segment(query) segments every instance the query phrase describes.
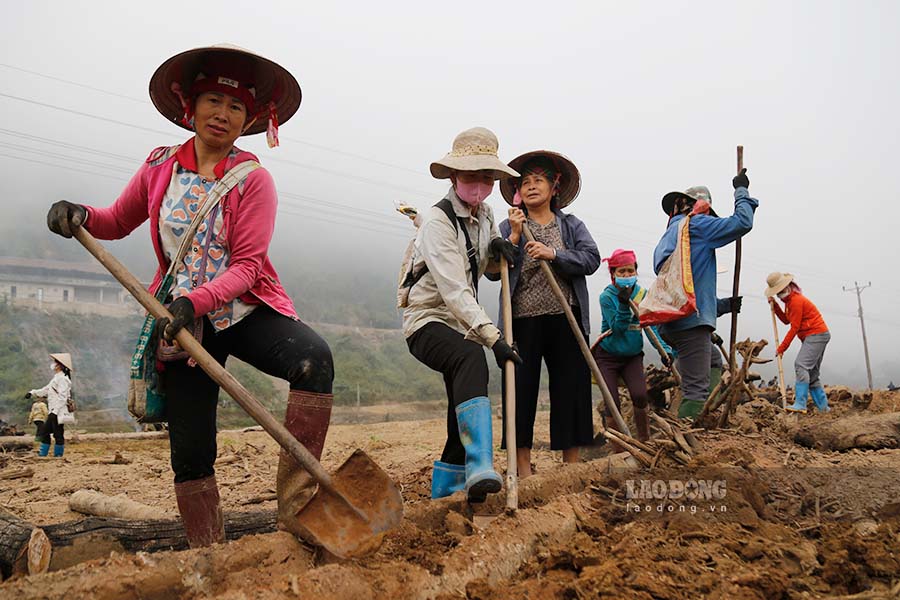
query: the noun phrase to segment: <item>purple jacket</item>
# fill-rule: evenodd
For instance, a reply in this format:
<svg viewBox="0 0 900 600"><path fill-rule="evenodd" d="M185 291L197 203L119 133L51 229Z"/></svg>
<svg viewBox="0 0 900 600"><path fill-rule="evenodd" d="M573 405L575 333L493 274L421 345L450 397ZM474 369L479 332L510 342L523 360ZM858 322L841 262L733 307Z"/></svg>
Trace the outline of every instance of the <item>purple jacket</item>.
<svg viewBox="0 0 900 600"><path fill-rule="evenodd" d="M549 263L558 276L567 279L571 284L577 300L581 315L581 324L584 335L588 336L590 332L590 318L589 311L590 301L585 277L596 272L601 263L601 257L597 247L585 224L575 216L556 209L555 213L560 229L564 250L558 250L556 259ZM514 294L521 271L521 261L517 261L509 270L510 282L510 294ZM512 232L508 219L499 224L499 229L502 237L507 240ZM518 245L520 255L524 255L524 248L526 241L523 234ZM494 281L500 280L500 273L486 273L485 276ZM503 330L502 309L498 320L501 331Z"/></svg>

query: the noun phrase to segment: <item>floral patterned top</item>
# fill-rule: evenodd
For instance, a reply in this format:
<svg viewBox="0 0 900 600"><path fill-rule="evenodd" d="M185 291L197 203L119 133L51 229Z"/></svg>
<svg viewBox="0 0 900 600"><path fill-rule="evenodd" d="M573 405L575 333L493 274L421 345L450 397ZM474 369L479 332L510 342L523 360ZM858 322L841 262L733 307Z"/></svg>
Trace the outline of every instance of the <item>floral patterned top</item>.
<svg viewBox="0 0 900 600"><path fill-rule="evenodd" d="M165 255L170 261L178 251L183 237L193 218L199 211L216 182L183 167L176 162L171 180L160 207L160 238ZM211 280L226 270L229 262L229 254L223 229L224 219L221 204L213 208L199 228L182 264L178 267L172 292L173 298L187 295L196 287ZM252 312L256 306L235 298L207 316L217 332L235 324ZM201 273L204 251L208 246L205 270Z"/></svg>
<svg viewBox="0 0 900 600"><path fill-rule="evenodd" d="M520 279L512 296L512 314L514 318L559 314L564 312L541 270L539 261L523 253ZM544 226L528 218L528 225L536 240L555 250L565 250L558 222L556 217ZM577 306L578 302L570 282L554 273L556 279L569 305Z"/></svg>

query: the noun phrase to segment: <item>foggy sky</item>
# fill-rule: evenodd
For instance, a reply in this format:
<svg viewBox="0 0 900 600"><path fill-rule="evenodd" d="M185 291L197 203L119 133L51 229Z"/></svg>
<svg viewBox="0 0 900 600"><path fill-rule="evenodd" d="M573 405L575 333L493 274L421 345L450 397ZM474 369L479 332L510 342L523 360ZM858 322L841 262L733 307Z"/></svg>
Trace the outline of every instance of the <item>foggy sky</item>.
<svg viewBox="0 0 900 600"><path fill-rule="evenodd" d="M762 294L769 271L789 270L823 313L833 335L822 374L828 383L865 383L856 298L841 286L872 281L863 298L876 384L900 383L900 362L894 349L900 323L894 309L900 286L896 277L898 208L894 164L900 148L898 120L900 48L895 32L900 6L891 1L813 2L721 3L606 2L302 3L288 2L8 3L0 29L0 175L4 221L0 231L42 223L48 206L59 198L100 205L110 203L153 147L181 142L190 134L165 121L149 103L146 85L160 62L186 48L222 42L240 45L272 58L293 72L304 91L298 115L281 128L281 148L266 149L264 135L238 141L274 173L280 196L280 213L272 255L280 272L302 264L332 263L334 269L376 269L392 280L412 228L392 207L399 200L424 208L442 198L448 184L430 178L427 164L445 154L457 132L480 124L499 136L501 158L507 161L524 152L545 147L568 155L582 171L583 192L568 209L586 222L604 257L620 246L638 251L642 284L652 281L651 252L667 224L658 202L667 191L708 184L718 213L731 214L736 144L744 144L751 194L761 202L743 250L741 337L771 338L771 319ZM734 252L730 248L719 251L719 296L730 295ZM593 336L600 332L598 294L609 281L603 268L591 279ZM497 189L489 200L500 222L507 209ZM145 225L133 238L151 253ZM482 283L482 297L496 296L497 285ZM789 382L798 343L786 355ZM109 122L44 106L40 103L116 121ZM728 319L721 319L718 328L727 339Z"/></svg>

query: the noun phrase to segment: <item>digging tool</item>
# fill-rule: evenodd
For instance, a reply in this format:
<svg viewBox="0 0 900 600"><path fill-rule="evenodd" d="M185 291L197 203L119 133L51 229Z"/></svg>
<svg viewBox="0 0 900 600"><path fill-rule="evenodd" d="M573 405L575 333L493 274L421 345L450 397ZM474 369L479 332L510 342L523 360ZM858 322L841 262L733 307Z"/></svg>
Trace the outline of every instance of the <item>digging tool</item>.
<svg viewBox="0 0 900 600"><path fill-rule="evenodd" d="M738 369L735 353L735 348L737 341L737 332L738 314L735 312L731 312L731 331L729 353L729 367L733 378L736 374ZM732 298L739 296L740 276L742 252L742 239L738 238L735 244L735 264L733 281ZM740 174L743 168L743 145L737 145L737 173Z"/></svg>
<svg viewBox="0 0 900 600"><path fill-rule="evenodd" d="M505 431L506 435L507 465L507 508L515 511L518 507L517 447L516 440L516 411L515 380L515 364L511 361L506 361L503 368L506 393L504 398L506 414ZM508 263L505 257L501 257L501 291L504 326L504 336L508 344L513 345L512 313Z"/></svg>
<svg viewBox="0 0 900 600"><path fill-rule="evenodd" d="M668 354L664 349L658 337L653 329L649 326L645 327L641 327L647 334L652 344L659 354L662 360L668 360ZM674 362L670 362L668 368L672 374L673 378L679 387L681 384L681 377ZM633 314L639 319L639 310L637 305L633 300L629 300L629 304Z"/></svg>
<svg viewBox="0 0 900 600"><path fill-rule="evenodd" d="M587 362L592 373L599 386L604 402L609 412L614 418L621 432L631 436L630 431L615 403L597 364L592 355L579 325L557 281L549 264L543 260L539 260L540 267L552 290L562 308L578 344L583 356ZM536 240L526 222L522 227L527 241L532 242Z"/></svg>
<svg viewBox="0 0 900 600"><path fill-rule="evenodd" d="M784 379L783 360L782 355L778 354L776 349L776 354L779 377L779 386L782 399L782 408L785 409L787 405L787 394ZM770 301L770 310L772 318L774 337L776 348L780 345L776 316L773 301Z"/></svg>
<svg viewBox="0 0 900 600"><path fill-rule="evenodd" d="M724 347L724 341L716 332L712 332L711 336L712 342L716 345L723 357L725 364L731 365L731 361L730 356L728 352Z"/></svg>
<svg viewBox="0 0 900 600"><path fill-rule="evenodd" d="M300 528L308 534L309 540L341 558L357 556L376 550L385 532L399 524L403 510L400 491L384 471L366 453L358 449L331 476L309 451L297 440L221 365L206 351L187 329L183 328L176 335L177 342L248 414L318 482L319 487L310 500L296 515ZM74 236L125 288L145 309L157 318L173 318L168 310L152 296L128 270L82 227L75 229Z"/></svg>

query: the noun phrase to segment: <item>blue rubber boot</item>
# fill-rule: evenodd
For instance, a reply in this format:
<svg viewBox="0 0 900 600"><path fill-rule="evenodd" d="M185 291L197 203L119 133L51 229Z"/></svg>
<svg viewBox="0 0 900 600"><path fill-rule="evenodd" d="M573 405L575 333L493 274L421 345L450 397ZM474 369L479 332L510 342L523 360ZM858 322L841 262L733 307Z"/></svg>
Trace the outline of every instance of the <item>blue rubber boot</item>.
<svg viewBox="0 0 900 600"><path fill-rule="evenodd" d="M62 457L64 453L64 447L66 446L59 444L55 444L54 447L53 457Z"/></svg>
<svg viewBox="0 0 900 600"><path fill-rule="evenodd" d="M457 465L435 460L433 469L431 495L432 499L442 498L451 495L456 492L465 489L466 475L466 469L465 465Z"/></svg>
<svg viewBox="0 0 900 600"><path fill-rule="evenodd" d="M829 407L826 393L823 387L819 386L810 387L809 392L819 412L826 413L830 411L830 407Z"/></svg>
<svg viewBox="0 0 900 600"><path fill-rule="evenodd" d="M807 398L809 394L809 384L804 382L795 382L795 402L790 406L786 407L786 410L790 412L807 413Z"/></svg>
<svg viewBox="0 0 900 600"><path fill-rule="evenodd" d="M42 457L44 457L48 456L49 451L50 447L50 444L46 443L41 443L39 449L38 455Z"/></svg>
<svg viewBox="0 0 900 600"><path fill-rule="evenodd" d="M484 502L487 494L499 492L502 486L502 478L493 468L493 449L491 413L489 398L483 396L471 399L457 406L456 412L460 438L466 451L465 486L470 504Z"/></svg>

